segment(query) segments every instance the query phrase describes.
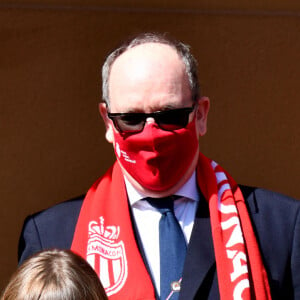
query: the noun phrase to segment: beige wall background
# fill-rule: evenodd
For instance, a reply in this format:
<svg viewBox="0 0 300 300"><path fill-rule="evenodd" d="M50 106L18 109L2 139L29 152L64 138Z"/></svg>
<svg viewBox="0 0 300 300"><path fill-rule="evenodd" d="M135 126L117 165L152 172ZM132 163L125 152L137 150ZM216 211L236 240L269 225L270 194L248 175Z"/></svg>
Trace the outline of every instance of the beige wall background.
<svg viewBox="0 0 300 300"><path fill-rule="evenodd" d="M193 52L198 59L203 94L210 97L212 106L209 118L209 131L200 143L202 151L222 164L240 183L264 187L299 198L299 157L300 141L299 137L300 51L300 1L225 1L181 1L159 0L133 1L127 0L103 1L99 0L31 1L0 1L0 193L1 197L0 220L0 289L4 286L17 264L17 243L24 218L29 214L85 192L97 177L104 173L114 159L112 148L104 139L104 127L98 115L97 105L101 98L100 67L107 53L122 40L133 34L145 31L168 32L192 46Z"/></svg>

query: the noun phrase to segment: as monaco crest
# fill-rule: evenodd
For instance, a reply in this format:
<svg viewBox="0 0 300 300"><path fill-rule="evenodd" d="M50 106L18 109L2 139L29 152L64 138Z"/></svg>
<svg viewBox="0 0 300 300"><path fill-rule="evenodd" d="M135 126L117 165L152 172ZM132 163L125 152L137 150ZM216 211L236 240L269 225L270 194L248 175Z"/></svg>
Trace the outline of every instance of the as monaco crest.
<svg viewBox="0 0 300 300"><path fill-rule="evenodd" d="M126 255L123 241L116 242L120 233L120 226L104 226L104 218L100 216L100 222L92 221L89 224L89 237L87 249L87 260L98 274L108 296L115 294L122 288L126 281L128 272Z"/></svg>

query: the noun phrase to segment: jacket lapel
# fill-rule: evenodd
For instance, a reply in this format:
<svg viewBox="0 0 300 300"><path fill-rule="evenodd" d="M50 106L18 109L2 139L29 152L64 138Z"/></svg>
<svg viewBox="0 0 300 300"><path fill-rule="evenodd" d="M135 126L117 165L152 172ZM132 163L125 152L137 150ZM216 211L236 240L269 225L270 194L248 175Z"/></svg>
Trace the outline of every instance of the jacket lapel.
<svg viewBox="0 0 300 300"><path fill-rule="evenodd" d="M194 226L189 244L184 268L182 285L180 295L180 300L193 299L219 299L219 293L217 277L216 266L211 228L208 203L200 191L200 200L195 219ZM249 214L257 214L258 210L253 191L255 189L248 187L240 186L242 192L248 208Z"/></svg>
<svg viewBox="0 0 300 300"><path fill-rule="evenodd" d="M183 273L183 280L180 295L180 299L194 299L197 293L201 293L203 299L207 299L209 293L214 280L216 271L215 259L213 245L208 205L203 196L201 196L196 215L193 229L189 244ZM215 282L214 285L218 283Z"/></svg>

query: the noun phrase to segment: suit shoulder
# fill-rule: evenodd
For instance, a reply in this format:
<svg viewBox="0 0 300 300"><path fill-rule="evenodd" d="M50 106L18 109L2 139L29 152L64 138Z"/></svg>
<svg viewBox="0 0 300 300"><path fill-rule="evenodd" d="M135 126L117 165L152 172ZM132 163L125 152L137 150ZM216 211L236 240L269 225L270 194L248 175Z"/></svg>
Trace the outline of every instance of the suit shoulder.
<svg viewBox="0 0 300 300"><path fill-rule="evenodd" d="M79 197L62 202L43 210L29 216L25 219L21 236L32 235L33 232L35 232L39 238L42 245L44 245L44 248L49 248L48 244L49 240L53 241L60 240L58 239L64 240L66 237L73 236L74 231L76 226L80 211L83 202L84 196Z"/></svg>
<svg viewBox="0 0 300 300"><path fill-rule="evenodd" d="M300 208L300 201L296 199L286 195L266 189L257 187L246 186L244 185L239 185L240 188L246 201L250 200L254 198L256 200L260 202L267 202L272 201L273 204L277 203L281 203L286 205L299 206Z"/></svg>
<svg viewBox="0 0 300 300"><path fill-rule="evenodd" d="M52 222L58 220L63 220L67 221L69 219L73 219L73 218L77 220L82 204L84 199L84 195L59 203L48 208L40 211L29 216L27 219L34 219L36 223L44 222L42 223L47 223L48 221Z"/></svg>
<svg viewBox="0 0 300 300"><path fill-rule="evenodd" d="M70 248L81 207L83 202L84 196L81 196L76 198L57 204L49 208L36 213L27 217L24 223L21 235L19 241L19 247L18 251L19 255L19 263L34 253L44 249L55 248L66 249Z"/></svg>
<svg viewBox="0 0 300 300"><path fill-rule="evenodd" d="M298 288L300 280L299 274L300 262L300 241L299 237L300 221L300 201L285 195L261 188L245 187L241 187L249 211L252 224L268 276L273 296L279 299L300 299Z"/></svg>
<svg viewBox="0 0 300 300"><path fill-rule="evenodd" d="M247 206L251 213L259 213L259 215L266 219L274 218L276 220L280 220L293 223L293 219L294 221L300 213L300 201L289 196L266 189L246 186L240 186L242 192L244 196Z"/></svg>

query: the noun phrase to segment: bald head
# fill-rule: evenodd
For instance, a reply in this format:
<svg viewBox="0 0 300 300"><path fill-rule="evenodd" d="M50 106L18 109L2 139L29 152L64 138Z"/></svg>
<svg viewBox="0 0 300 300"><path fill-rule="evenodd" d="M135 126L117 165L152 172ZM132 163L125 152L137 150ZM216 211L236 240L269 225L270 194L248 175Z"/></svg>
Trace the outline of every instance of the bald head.
<svg viewBox="0 0 300 300"><path fill-rule="evenodd" d="M109 81L110 108L112 112L116 110L123 112L135 111L137 109L144 111L149 111L158 109L167 105L180 106L182 100L191 100L191 94L189 82L184 63L174 48L170 47L169 45L157 43L146 43L135 47L128 50L118 57L111 66Z"/></svg>
<svg viewBox="0 0 300 300"><path fill-rule="evenodd" d="M162 35L149 33L145 33L134 38L128 41L112 52L107 58L103 66L102 71L102 87L103 99L109 107L110 97L109 79L112 66L117 58L126 52L140 45L147 44L153 44L157 43L167 45L175 50L182 61L185 67L185 71L187 75L191 93L192 95L192 100L195 101L199 98L200 94L200 90L199 86L197 70L197 63L196 61L190 52L189 46L177 41Z"/></svg>

